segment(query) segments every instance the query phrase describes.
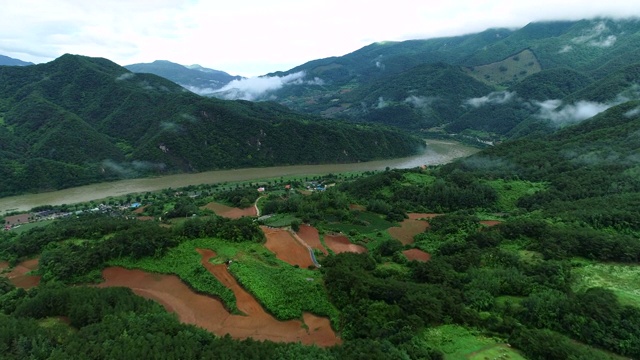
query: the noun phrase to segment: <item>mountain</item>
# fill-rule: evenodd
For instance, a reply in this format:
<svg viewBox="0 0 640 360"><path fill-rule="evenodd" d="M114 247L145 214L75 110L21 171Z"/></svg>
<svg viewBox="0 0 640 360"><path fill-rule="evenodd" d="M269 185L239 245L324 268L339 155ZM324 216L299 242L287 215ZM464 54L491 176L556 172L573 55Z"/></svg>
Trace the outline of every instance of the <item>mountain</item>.
<svg viewBox="0 0 640 360"><path fill-rule="evenodd" d="M168 80L152 74L134 73L106 59L86 57L66 54L51 62L27 67L0 67L0 194L4 196L29 191L38 191L75 186L92 182L162 173L190 172L239 167L364 161L376 158L405 156L415 152L422 146L422 141L397 131L374 126L351 125L300 114L274 103L254 103L243 101L228 101L201 97Z"/></svg>
<svg viewBox="0 0 640 360"><path fill-rule="evenodd" d="M2 55L0 55L0 66L22 66L33 65L33 63L29 62L27 62L17 59Z"/></svg>
<svg viewBox="0 0 640 360"><path fill-rule="evenodd" d="M343 118L356 122L382 123L432 134L464 134L491 140L502 140L527 134L518 129L521 121L543 118L553 104L569 104L588 100L608 103L621 92L629 93L629 89L616 89L613 94L597 84L607 83L640 59L640 21L636 19L619 19L597 18L577 21L533 22L519 29L489 29L479 33L443 38L374 43L344 56L314 60L286 71L272 73L265 76L291 80L279 88L253 98L275 100L295 110L331 118ZM586 88L597 89L598 93L585 94ZM235 94L233 89L228 89L224 96Z"/></svg>
<svg viewBox="0 0 640 360"><path fill-rule="evenodd" d="M157 60L151 63L141 63L124 66L129 70L135 73L151 73L168 79L180 85L193 92L203 95L207 95L220 88L232 81L243 78L239 76L233 76L225 72L217 70L205 68L199 65L185 66L164 60Z"/></svg>

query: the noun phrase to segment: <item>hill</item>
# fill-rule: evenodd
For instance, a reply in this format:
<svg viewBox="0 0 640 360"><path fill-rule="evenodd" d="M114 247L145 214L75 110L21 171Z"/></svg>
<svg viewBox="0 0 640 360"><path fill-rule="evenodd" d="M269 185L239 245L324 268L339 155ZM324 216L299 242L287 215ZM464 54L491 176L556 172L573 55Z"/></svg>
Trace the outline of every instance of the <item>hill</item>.
<svg viewBox="0 0 640 360"><path fill-rule="evenodd" d="M233 76L225 72L217 70L205 68L199 65L185 66L164 60L157 60L151 63L142 63L127 65L124 67L135 73L151 73L168 79L182 86L191 91L201 95L208 95L232 81L243 78L239 76Z"/></svg>
<svg viewBox="0 0 640 360"><path fill-rule="evenodd" d="M162 173L189 172L238 167L364 161L377 158L403 156L416 152L422 145L421 141L397 131L374 127L322 121L318 118L295 113L275 103L252 103L244 101L226 101L198 96L163 78L150 74L135 74L106 59L85 57L67 54L49 63L25 67L1 67L0 74L0 168L2 175L1 195L56 189L112 179Z"/></svg>
<svg viewBox="0 0 640 360"><path fill-rule="evenodd" d="M0 55L0 66L22 66L33 65L33 63L29 62L27 62L17 59L2 55Z"/></svg>
<svg viewBox="0 0 640 360"><path fill-rule="evenodd" d="M251 99L273 99L298 111L334 118L345 118L357 122L383 123L413 130L423 130L433 134L452 133L482 138L491 141L526 135L521 129L514 131L520 123L545 111L552 101L559 102L566 97L568 102L608 98L610 94L597 84L607 83L637 61L640 50L640 22L635 19L620 19L597 18L577 21L534 22L519 29L489 29L479 33L443 38L375 43L343 56L314 60L286 71L269 74L264 77L277 77L283 82L295 79ZM241 92L226 88L226 92L215 96L229 97ZM600 93L587 94L580 92L589 86ZM450 66L446 71L432 72L443 65ZM469 84L468 90L459 84Z"/></svg>

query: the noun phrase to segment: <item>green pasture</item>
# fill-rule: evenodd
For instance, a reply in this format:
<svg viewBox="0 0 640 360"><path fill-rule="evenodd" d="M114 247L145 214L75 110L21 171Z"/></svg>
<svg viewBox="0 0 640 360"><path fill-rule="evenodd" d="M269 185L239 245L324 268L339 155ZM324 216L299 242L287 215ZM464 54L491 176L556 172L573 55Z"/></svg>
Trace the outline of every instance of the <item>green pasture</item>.
<svg viewBox="0 0 640 360"><path fill-rule="evenodd" d="M575 282L573 286L573 291L580 291L595 287L600 287L609 289L616 294L620 302L626 305L630 305L640 307L640 265L613 264L603 263L589 263L576 267L573 271Z"/></svg>
<svg viewBox="0 0 640 360"><path fill-rule="evenodd" d="M509 212L518 209L516 204L519 198L523 196L533 194L539 191L546 189L546 185L543 183L520 180L511 180L498 179L494 180L488 181L485 183L497 191L498 195L497 207L501 211Z"/></svg>
<svg viewBox="0 0 640 360"><path fill-rule="evenodd" d="M460 360L473 359L484 360L484 356L489 356L489 359L500 358L503 349L508 349L510 357L505 359L524 359L520 354L504 345L506 340L482 335L479 331L468 329L458 325L443 325L436 327L427 329L421 334L417 340L429 345L443 352L445 360Z"/></svg>

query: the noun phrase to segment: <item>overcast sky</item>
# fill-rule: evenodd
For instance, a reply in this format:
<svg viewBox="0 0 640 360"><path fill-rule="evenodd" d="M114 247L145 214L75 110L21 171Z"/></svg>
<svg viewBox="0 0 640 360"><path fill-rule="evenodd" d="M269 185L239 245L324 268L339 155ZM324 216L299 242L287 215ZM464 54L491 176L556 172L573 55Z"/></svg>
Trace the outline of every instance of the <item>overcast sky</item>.
<svg viewBox="0 0 640 360"><path fill-rule="evenodd" d="M47 62L65 53L104 57L122 65L163 59L186 65L197 64L237 75L254 76L280 70L287 70L310 60L332 56L341 56L374 42L438 37L477 32L492 27L521 27L532 21L547 20L574 20L599 16L625 17L640 16L640 5L632 0L537 0L533 1L463 0L393 0L389 1L333 0L104 0L0 0L0 54L36 63Z"/></svg>

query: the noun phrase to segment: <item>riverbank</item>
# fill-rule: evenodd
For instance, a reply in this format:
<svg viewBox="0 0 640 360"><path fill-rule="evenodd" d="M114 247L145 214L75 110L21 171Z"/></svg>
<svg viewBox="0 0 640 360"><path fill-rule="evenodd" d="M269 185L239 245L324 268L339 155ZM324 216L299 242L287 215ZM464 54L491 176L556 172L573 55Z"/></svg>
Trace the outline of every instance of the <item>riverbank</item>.
<svg viewBox="0 0 640 360"><path fill-rule="evenodd" d="M197 173L170 175L150 178L128 179L105 183L99 183L44 193L30 194L0 198L0 216L10 212L18 212L27 211L38 206L72 204L86 202L135 193L142 193L156 191L168 188L177 188L192 185L209 184L275 178L284 176L311 175L357 171L370 171L383 170L387 168L410 168L426 165L437 165L447 163L459 158L468 156L480 150L458 142L447 140L426 140L427 148L423 153L409 157L348 164L301 165L212 171Z"/></svg>

